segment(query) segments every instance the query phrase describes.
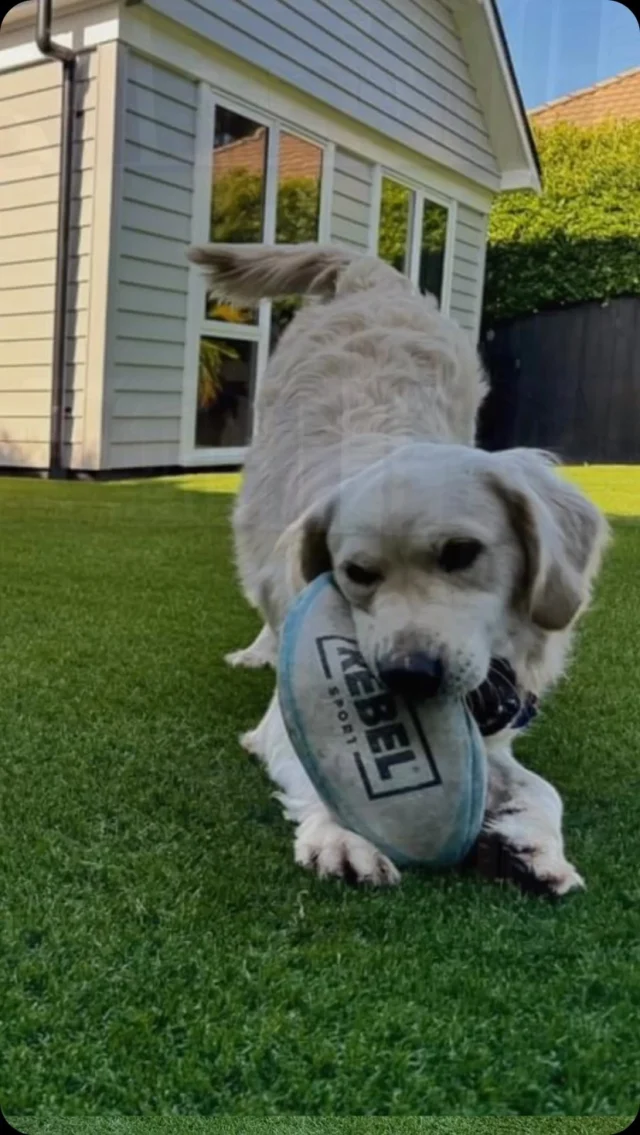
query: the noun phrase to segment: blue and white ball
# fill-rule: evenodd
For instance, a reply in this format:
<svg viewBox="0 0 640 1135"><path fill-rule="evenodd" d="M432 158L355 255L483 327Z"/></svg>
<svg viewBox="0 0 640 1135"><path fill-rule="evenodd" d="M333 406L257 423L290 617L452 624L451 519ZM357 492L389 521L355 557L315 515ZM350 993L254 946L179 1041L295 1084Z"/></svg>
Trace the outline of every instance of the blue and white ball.
<svg viewBox="0 0 640 1135"><path fill-rule="evenodd" d="M399 866L422 865L441 867L455 864L466 857L479 835L485 811L487 783L486 755L478 727L462 700L440 698L411 702L391 693L366 665L359 651L349 606L328 573L310 583L293 604L284 623L278 663L279 701L288 735L317 792L345 826L373 843Z"/></svg>

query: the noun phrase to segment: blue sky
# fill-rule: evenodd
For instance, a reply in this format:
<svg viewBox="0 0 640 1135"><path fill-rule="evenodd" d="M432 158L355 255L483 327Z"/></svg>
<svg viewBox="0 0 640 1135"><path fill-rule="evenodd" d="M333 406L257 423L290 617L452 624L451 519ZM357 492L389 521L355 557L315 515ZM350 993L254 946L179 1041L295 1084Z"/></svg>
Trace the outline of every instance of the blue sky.
<svg viewBox="0 0 640 1135"><path fill-rule="evenodd" d="M498 0L504 25L526 106L533 107L632 67L640 66L640 27L632 12L617 0Z"/></svg>

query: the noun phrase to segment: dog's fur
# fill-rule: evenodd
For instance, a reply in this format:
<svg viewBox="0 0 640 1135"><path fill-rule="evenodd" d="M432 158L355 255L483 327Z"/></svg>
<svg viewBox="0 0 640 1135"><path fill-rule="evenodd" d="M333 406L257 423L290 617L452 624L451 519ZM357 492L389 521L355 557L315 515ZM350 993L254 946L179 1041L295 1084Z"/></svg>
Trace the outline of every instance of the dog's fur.
<svg viewBox="0 0 640 1135"><path fill-rule="evenodd" d="M435 299L419 295L406 278L378 260L318 246L263 248L212 245L190 251L190 259L207 267L215 294L243 303L297 293L315 296L294 318L269 362L256 401L257 428L248 454L234 521L238 568L245 593L265 618L265 627L253 646L230 657L231 664L260 665L274 661L278 632L292 597L317 574L331 568L352 609L362 654L373 669L390 656L420 651L441 659L449 692L463 695L483 683L492 656L509 658L523 687L540 697L563 672L576 618L585 607L607 533L603 517L576 489L557 478L547 455L522 449L491 455L474 447L477 412L487 387L469 336L438 311ZM562 804L555 789L515 761L510 748L515 735L509 730L486 742L491 780L485 829L539 886L559 895L583 883L564 855L561 825ZM398 870L367 841L341 828L317 795L289 743L275 696L261 725L243 738L246 748L263 758L279 787L287 816L297 824L295 860L324 874L350 875L378 884L398 881ZM451 539L477 539L484 550L467 570L447 572L437 562L442 547ZM380 573L380 581L368 586L352 583L344 568L353 563Z"/></svg>

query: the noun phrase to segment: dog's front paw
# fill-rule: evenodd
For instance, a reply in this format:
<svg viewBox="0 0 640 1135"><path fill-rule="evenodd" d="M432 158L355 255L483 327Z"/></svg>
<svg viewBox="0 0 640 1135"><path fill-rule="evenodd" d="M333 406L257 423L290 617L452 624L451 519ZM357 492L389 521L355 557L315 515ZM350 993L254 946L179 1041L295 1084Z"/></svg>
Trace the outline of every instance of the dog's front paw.
<svg viewBox="0 0 640 1135"><path fill-rule="evenodd" d="M248 647L229 653L225 655L225 662L233 668L240 668L257 669L265 667L275 667L277 655L277 644L276 639L269 626L265 625L255 639Z"/></svg>
<svg viewBox="0 0 640 1135"><path fill-rule="evenodd" d="M548 843L530 844L517 841L512 835L500 831L499 825L492 825L482 833L468 861L469 865L476 867L484 876L495 880L515 883L523 892L554 897L561 897L573 891L586 888L584 881L573 865L569 863L555 841Z"/></svg>
<svg viewBox="0 0 640 1135"><path fill-rule="evenodd" d="M226 664L233 668L237 668L258 669L273 665L273 660L267 653L251 647L245 648L228 653L223 657Z"/></svg>
<svg viewBox="0 0 640 1135"><path fill-rule="evenodd" d="M380 886L397 885L400 881L400 872L388 858L362 837L345 829L329 818L310 817L299 826L295 842L295 860L297 864L315 872L321 878L338 877L350 882Z"/></svg>

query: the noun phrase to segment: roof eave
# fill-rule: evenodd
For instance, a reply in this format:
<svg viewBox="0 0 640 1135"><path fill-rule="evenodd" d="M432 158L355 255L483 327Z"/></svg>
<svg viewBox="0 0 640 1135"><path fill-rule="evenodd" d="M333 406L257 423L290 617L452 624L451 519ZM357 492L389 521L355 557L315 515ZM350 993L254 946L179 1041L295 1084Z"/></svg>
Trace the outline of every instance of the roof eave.
<svg viewBox="0 0 640 1135"><path fill-rule="evenodd" d="M522 128L523 142L534 167L537 181L537 187L541 190L542 180L542 171L537 147L517 77L510 49L496 0L480 0L495 27L498 41L497 45L499 58L511 97L514 98L517 106L519 123Z"/></svg>
<svg viewBox="0 0 640 1135"><path fill-rule="evenodd" d="M448 0L457 19L458 27L496 158L503 189L527 188L540 192L542 186L542 172L535 140L522 97L496 0Z"/></svg>
<svg viewBox="0 0 640 1135"><path fill-rule="evenodd" d="M500 184L500 192L507 192L526 189L540 194L542 186L541 177L528 167L524 168L504 171L501 175Z"/></svg>

